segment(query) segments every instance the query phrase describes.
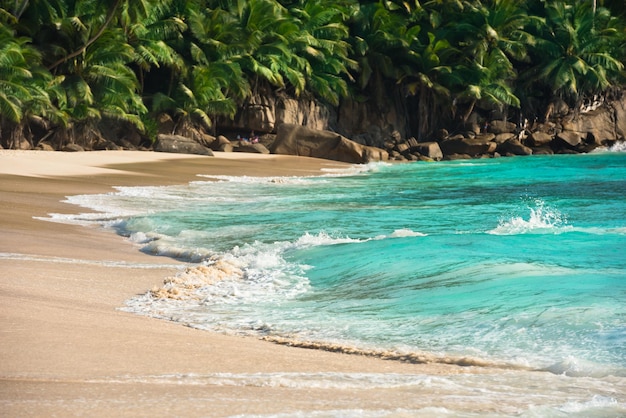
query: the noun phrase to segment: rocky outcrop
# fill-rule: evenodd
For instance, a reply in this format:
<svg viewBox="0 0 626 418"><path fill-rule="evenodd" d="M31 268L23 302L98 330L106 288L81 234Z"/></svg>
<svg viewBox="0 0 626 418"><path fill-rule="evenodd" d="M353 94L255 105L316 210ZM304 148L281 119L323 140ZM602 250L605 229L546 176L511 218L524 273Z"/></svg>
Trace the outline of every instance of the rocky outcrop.
<svg viewBox="0 0 626 418"><path fill-rule="evenodd" d="M174 119L166 114L157 115L156 124L148 126L149 130L159 134L155 142L129 123L105 117L99 121L90 120L58 127L42 118L31 117L25 126L13 126L7 122L0 123L0 147L21 149L82 149L87 150L152 149L163 152L197 153L209 156L211 151L270 152L305 155L356 163L389 159L400 161L435 160L462 158L496 157L500 155L520 155L587 152L599 146L626 139L626 90L611 93L611 98L594 100L593 106L583 106L575 110L571 109L562 101L553 102L540 118L543 122L521 122L520 126L507 120L505 114L475 110L464 123L452 124L444 129L440 126L428 127L433 132L411 136L421 125L413 101L391 88L379 98L367 101L343 100L339 106L331 106L308 97L294 98L268 88L257 90L239 109L233 120L216 117L214 128L196 125L190 118ZM236 140L237 133L247 137L254 130L260 137L259 146L248 147ZM289 126L299 132L295 139L278 130Z"/></svg>
<svg viewBox="0 0 626 418"><path fill-rule="evenodd" d="M533 151L531 148L524 145L518 140L513 138L514 139L510 139L499 145L498 144L497 151L502 155L516 155L520 156L527 155L532 155Z"/></svg>
<svg viewBox="0 0 626 418"><path fill-rule="evenodd" d="M275 132L278 126L284 123L307 126L312 129L323 130L335 128L337 124L337 115L334 109L319 102L308 98L292 98L274 92L270 89L264 89L250 97L240 108L233 119L218 118L218 123L223 129L235 131L239 130L247 132L253 131L261 133Z"/></svg>
<svg viewBox="0 0 626 418"><path fill-rule="evenodd" d="M613 101L613 106L615 114L616 125L615 129L616 135L616 139L622 141L626 140L626 90L620 100Z"/></svg>
<svg viewBox="0 0 626 418"><path fill-rule="evenodd" d="M214 151L227 152L232 152L234 149L234 147L230 140L228 140L225 136L221 135L220 135L211 143L209 147Z"/></svg>
<svg viewBox="0 0 626 418"><path fill-rule="evenodd" d="M212 151L208 148L189 138L179 135L173 135L159 134L154 145L154 151L160 152L177 153L181 153L212 156L213 155Z"/></svg>
<svg viewBox="0 0 626 418"><path fill-rule="evenodd" d="M600 145L608 141L617 139L616 128L615 112L607 106L603 106L591 112L570 116L564 119L562 123L562 130L576 133L581 137L589 137L590 142Z"/></svg>
<svg viewBox="0 0 626 418"><path fill-rule="evenodd" d="M492 154L497 149L497 144L494 142L495 136L494 134L485 134L481 135L478 135L473 138L460 137L456 136L445 140L440 143L441 148L444 154L448 155L453 154L466 154L473 157L485 154Z"/></svg>
<svg viewBox="0 0 626 418"><path fill-rule="evenodd" d="M528 145L534 147L541 147L549 144L553 140L554 136L546 132L538 131L532 133L528 136L527 141Z"/></svg>
<svg viewBox="0 0 626 418"><path fill-rule="evenodd" d="M384 161L388 159L388 154L384 150L359 144L334 132L310 129L300 125L290 124L282 124L278 127L276 138L270 149L271 153L312 157L358 164L374 161Z"/></svg>
<svg viewBox="0 0 626 418"><path fill-rule="evenodd" d="M393 131L389 137L385 141L383 145L387 152L390 159L398 161L415 161L419 160L432 161L437 161L442 160L444 156L442 151L438 142L433 141L423 142L419 142L413 137L402 139L399 131ZM442 136L446 136L448 132L442 133Z"/></svg>
<svg viewBox="0 0 626 418"><path fill-rule="evenodd" d="M514 132L517 127L515 123L507 121L499 120L494 120L489 123L487 128L489 133L498 134L509 133Z"/></svg>
<svg viewBox="0 0 626 418"><path fill-rule="evenodd" d="M554 139L559 144L571 149L575 149L580 146L583 142L583 138L581 134L577 132L571 131L563 131L558 133Z"/></svg>
<svg viewBox="0 0 626 418"><path fill-rule="evenodd" d="M425 142L423 143L418 143L417 147L415 147L415 151L421 155L429 159L436 161L443 159L443 154L438 142Z"/></svg>
<svg viewBox="0 0 626 418"><path fill-rule="evenodd" d="M260 134L275 133L280 125L285 124L299 125L315 130L326 130L336 132L362 145L382 147L384 140L390 136L393 131L400 131L403 137L407 134L409 115L405 107L404 98L399 92L393 92L377 101L362 102L357 100L343 99L339 105L334 107L308 97L295 98L287 96L283 93L264 88L248 98L238 111L233 119L217 118L218 125L225 131L256 132Z"/></svg>

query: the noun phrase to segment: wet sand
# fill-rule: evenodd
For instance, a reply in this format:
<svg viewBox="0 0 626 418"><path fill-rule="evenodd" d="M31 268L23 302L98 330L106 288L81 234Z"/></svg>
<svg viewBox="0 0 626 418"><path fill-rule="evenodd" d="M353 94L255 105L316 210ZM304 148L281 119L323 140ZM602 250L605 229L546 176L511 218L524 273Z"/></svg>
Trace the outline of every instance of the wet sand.
<svg viewBox="0 0 626 418"><path fill-rule="evenodd" d="M498 374L503 372L481 368L436 365L420 365L279 345L247 337L230 336L192 329L175 323L135 315L117 310L127 299L162 283L163 278L178 271L178 261L141 253L136 246L107 230L38 220L50 213L76 213L81 208L61 202L65 196L112 191L112 186L183 184L196 179L196 174L248 175L297 175L318 174L323 167L337 167L338 163L310 158L240 154L220 154L210 157L127 151L72 153L32 151L0 151L0 360L0 416L225 416L241 414L304 414L312 411L371 410L397 413L456 405L453 409L476 412L503 411L503 406L484 401L479 392L458 402L427 385L390 388L374 385L336 385L345 373L345 379L381 374L395 374L420 377L452 376L460 374ZM320 383L298 384L303 379L313 379ZM513 400L509 412L516 412Z"/></svg>

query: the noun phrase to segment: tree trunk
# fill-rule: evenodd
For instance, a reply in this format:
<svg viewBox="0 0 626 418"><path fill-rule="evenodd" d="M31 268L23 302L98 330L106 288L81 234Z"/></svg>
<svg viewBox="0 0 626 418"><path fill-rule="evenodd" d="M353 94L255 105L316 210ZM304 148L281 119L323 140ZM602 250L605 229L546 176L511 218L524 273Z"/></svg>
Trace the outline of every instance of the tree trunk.
<svg viewBox="0 0 626 418"><path fill-rule="evenodd" d="M474 99L471 103L467 111L464 115L463 118L463 120L464 124L468 120L474 109L475 108L476 100Z"/></svg>

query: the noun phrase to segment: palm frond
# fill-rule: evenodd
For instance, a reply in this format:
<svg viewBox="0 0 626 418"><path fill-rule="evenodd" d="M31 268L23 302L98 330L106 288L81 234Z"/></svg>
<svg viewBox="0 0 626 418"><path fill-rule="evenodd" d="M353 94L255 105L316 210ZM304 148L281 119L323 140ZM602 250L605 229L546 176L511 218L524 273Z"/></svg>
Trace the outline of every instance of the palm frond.
<svg viewBox="0 0 626 418"><path fill-rule="evenodd" d="M0 92L0 117L16 123L19 123L22 119L23 115L20 102L13 99L13 100L9 97L3 92Z"/></svg>

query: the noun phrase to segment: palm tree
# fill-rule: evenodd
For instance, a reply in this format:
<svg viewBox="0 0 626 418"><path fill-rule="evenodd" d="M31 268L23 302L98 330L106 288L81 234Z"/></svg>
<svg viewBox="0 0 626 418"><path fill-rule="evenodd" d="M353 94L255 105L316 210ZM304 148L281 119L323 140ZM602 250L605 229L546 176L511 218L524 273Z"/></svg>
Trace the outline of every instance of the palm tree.
<svg viewBox="0 0 626 418"><path fill-rule="evenodd" d="M450 109L451 98L450 86L454 78L453 69L451 65L453 55L457 52L446 39L437 39L436 33L428 32L428 44L423 45L419 42L413 42L407 58L407 63L402 66L402 75L398 80L409 96L417 96L417 138L421 140L431 135L435 129L449 116L447 109Z"/></svg>
<svg viewBox="0 0 626 418"><path fill-rule="evenodd" d="M59 2L63 7L58 8L56 22L49 22L47 29L48 35L48 45L45 49L49 69L56 74L63 75L62 92L55 98L60 109L68 114L71 119L82 124L93 125L103 117L126 121L143 131L142 116L147 110L139 94L141 87L136 75L130 65L137 61L142 70L146 70L151 54L160 60L171 50L156 41L151 45L149 37L144 38L142 45L141 28L133 25L123 26L134 18L142 17L142 3L119 0L114 0L107 3L83 2ZM129 40L135 42L136 49L129 44ZM158 51L164 51L162 55L158 56ZM155 47L149 50L146 45Z"/></svg>
<svg viewBox="0 0 626 418"><path fill-rule="evenodd" d="M350 58L350 46L348 42L349 30L345 22L351 13L349 4L343 5L338 1L336 7L328 8L324 2L319 0L300 1L290 7L288 12L294 21L290 26L293 30L284 34L289 46L292 65L289 68L296 68L295 72L287 73L287 77L297 96L303 92L305 88L318 97L334 105L338 104L340 99L349 95L348 86L348 81L353 81L350 71L357 68L357 62Z"/></svg>
<svg viewBox="0 0 626 418"><path fill-rule="evenodd" d="M470 62L458 69L464 81L455 99L457 103L470 103L462 117L463 122L467 121L477 104L481 104L481 108L488 110L495 110L506 115L505 110L510 106L520 108L520 99L513 93L512 80L515 74L511 63L500 50L492 50L483 58L483 65L476 62Z"/></svg>
<svg viewBox="0 0 626 418"><path fill-rule="evenodd" d="M372 99L376 103L381 103L383 99L389 92L389 85L394 85L396 81L401 78L401 70L397 67L407 56L411 43L417 39L420 28L409 20L404 10L396 7L389 7L390 3L380 2L371 2L373 3L362 4L356 13L351 17L350 26L352 47L354 58L357 62L359 70L355 78L361 93Z"/></svg>
<svg viewBox="0 0 626 418"><path fill-rule="evenodd" d="M451 32L453 41L463 53L464 59L459 68L465 80L463 84L458 86L459 90L456 99L457 103L469 103L462 120L467 120L477 104L482 103L489 108L505 112L509 106L520 107L520 101L514 92L514 84L517 78L516 66L522 66L529 62L528 48L536 44L536 39L528 30L529 26L542 24L542 19L529 15L524 3L513 0L491 0L482 2L478 1L466 6L463 14L459 14Z"/></svg>
<svg viewBox="0 0 626 418"><path fill-rule="evenodd" d="M64 122L62 116L52 104L48 92L59 79L55 79L41 64L41 57L37 50L30 44L30 39L23 37L15 37L14 32L5 23L0 23L0 131L5 131L0 137L4 138L4 145L10 148L18 147L25 140L30 142L30 138L26 134L27 123L40 117L44 117L60 122Z"/></svg>
<svg viewBox="0 0 626 418"><path fill-rule="evenodd" d="M53 70L60 65L83 54L87 49L91 45L99 39L105 32L115 17L119 6L122 0L113 0L106 11L104 22L101 23L99 19L103 12L102 7L106 7L99 2L77 2L73 5L67 5L67 10L69 13L66 17L66 24L74 25L81 29L75 32L80 35L79 41L73 46L73 50L66 50L65 54L48 66L48 70Z"/></svg>
<svg viewBox="0 0 626 418"><path fill-rule="evenodd" d="M473 6L466 7L463 14L457 15L460 20L453 24L453 35L457 44L463 47L468 55L482 65L486 56L493 50L500 50L499 54L510 60L528 61L527 48L535 44L534 36L526 28L533 23L542 24L542 19L529 15L523 3L515 0L490 0L482 2L478 2Z"/></svg>
<svg viewBox="0 0 626 418"><path fill-rule="evenodd" d="M134 51L133 61L139 78L141 92L143 92L146 74L155 69L166 67L175 73L183 71L185 64L181 55L176 51L175 46L182 41L183 33L187 27L182 18L171 13L170 0L153 1L138 0L122 4L119 22L125 33L127 41Z"/></svg>
<svg viewBox="0 0 626 418"><path fill-rule="evenodd" d="M607 9L599 7L593 15L590 3L551 1L545 5L548 26L539 31L539 40L532 52L534 65L524 74L524 80L528 83L537 83L546 87L551 91L553 96L562 98L572 105L579 104L585 96L601 93L614 83L623 81L624 57L616 54L623 45L623 35L616 26L617 22L611 16Z"/></svg>

